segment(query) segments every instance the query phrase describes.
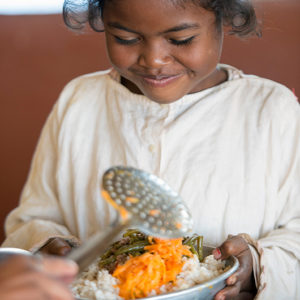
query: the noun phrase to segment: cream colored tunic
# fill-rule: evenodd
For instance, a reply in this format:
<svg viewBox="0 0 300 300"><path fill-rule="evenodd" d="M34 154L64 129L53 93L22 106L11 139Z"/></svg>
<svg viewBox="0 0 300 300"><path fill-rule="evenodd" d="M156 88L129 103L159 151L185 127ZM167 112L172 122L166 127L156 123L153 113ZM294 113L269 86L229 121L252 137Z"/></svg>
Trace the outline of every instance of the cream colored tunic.
<svg viewBox="0 0 300 300"><path fill-rule="evenodd" d="M172 104L158 104L141 95L132 94L111 75L115 72L107 71L86 75L73 80L66 86L51 113L42 132L35 154L28 179L23 191L20 206L11 213L6 222L7 239L2 246L14 246L27 249L35 249L54 235L84 241L98 230L105 230L115 217L115 212L100 196L100 186L102 175L107 168L116 165L125 165L139 168L158 175L180 194L192 212L195 224L195 231L203 235L206 244L219 245L231 234L246 233L252 237L251 248L255 262L256 279L260 289L258 299L283 300L300 298L300 108L295 96L285 87L269 80L247 75L229 66L223 66L229 72L229 81L197 93L187 95Z"/></svg>

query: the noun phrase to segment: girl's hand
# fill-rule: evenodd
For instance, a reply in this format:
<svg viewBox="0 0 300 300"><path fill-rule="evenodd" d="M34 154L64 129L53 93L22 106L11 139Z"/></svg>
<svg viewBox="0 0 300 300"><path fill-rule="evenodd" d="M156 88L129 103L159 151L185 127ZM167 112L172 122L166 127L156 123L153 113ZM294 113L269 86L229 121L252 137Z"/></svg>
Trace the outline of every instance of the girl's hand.
<svg viewBox="0 0 300 300"><path fill-rule="evenodd" d="M17 255L0 262L0 299L13 300L13 299L32 300L44 300L48 299L59 300L75 300L68 288L68 284L74 279L77 273L78 269L77 265L71 261L64 260L60 258L50 257L38 258L21 255Z"/></svg>
<svg viewBox="0 0 300 300"><path fill-rule="evenodd" d="M53 255L62 256L66 256L72 249L71 245L68 242L61 238L51 238L46 244L39 249L39 252L43 254Z"/></svg>
<svg viewBox="0 0 300 300"><path fill-rule="evenodd" d="M230 299L241 300L249 300L254 298L256 294L256 290L254 278L253 273L253 265L251 251L246 241L240 236L229 236L227 240L219 247L213 250L213 254L216 259L226 259L232 255L238 258L240 266L236 272L229 277L226 281L227 286L215 295L215 300L226 300Z"/></svg>

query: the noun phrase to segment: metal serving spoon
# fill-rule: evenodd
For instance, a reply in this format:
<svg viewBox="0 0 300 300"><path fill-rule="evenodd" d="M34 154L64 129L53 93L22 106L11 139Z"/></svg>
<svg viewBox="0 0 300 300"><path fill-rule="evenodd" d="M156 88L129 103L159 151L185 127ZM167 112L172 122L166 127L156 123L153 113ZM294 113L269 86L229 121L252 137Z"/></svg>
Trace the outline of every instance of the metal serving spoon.
<svg viewBox="0 0 300 300"><path fill-rule="evenodd" d="M135 168L120 166L109 168L103 175L102 190L102 196L119 212L116 224L105 232L99 233L93 236L84 244L70 253L68 257L77 262L81 272L105 251L108 246L125 228L132 227L136 227L147 234L158 237L167 238L172 238L181 237L192 232L193 224L191 216L186 206L178 195L162 180L156 176Z"/></svg>

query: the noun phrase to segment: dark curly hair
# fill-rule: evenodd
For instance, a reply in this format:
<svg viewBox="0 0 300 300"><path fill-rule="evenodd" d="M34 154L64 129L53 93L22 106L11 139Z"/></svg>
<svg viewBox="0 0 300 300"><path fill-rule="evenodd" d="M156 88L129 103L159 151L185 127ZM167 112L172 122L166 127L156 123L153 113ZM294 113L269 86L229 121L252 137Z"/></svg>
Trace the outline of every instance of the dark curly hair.
<svg viewBox="0 0 300 300"><path fill-rule="evenodd" d="M219 29L223 25L231 28L229 34L235 35L242 37L253 35L261 36L261 32L258 23L255 10L250 0L172 0L177 4L184 4L184 2L192 1L195 5L199 5L206 9L214 12L216 17L216 22ZM99 32L103 31L102 15L105 2L110 0L65 0L63 7L63 18L66 25L73 30L82 30L87 22L88 22L93 30Z"/></svg>

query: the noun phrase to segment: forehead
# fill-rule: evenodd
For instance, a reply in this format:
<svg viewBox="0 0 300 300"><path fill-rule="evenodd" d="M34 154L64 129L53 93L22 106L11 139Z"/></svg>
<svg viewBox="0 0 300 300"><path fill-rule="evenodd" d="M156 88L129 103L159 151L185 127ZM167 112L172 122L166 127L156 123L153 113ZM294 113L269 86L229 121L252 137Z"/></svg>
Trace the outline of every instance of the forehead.
<svg viewBox="0 0 300 300"><path fill-rule="evenodd" d="M176 6L180 6L182 7L186 5L187 4L191 4L198 5L199 7L199 2L201 1L193 0L155 0L157 1L153 1L158 5L163 4L168 4ZM103 2L107 3L109 2L115 4L115 5L126 2L128 0L104 0ZM139 1L142 3L144 2L145 4L150 1L141 1L143 0Z"/></svg>
<svg viewBox="0 0 300 300"><path fill-rule="evenodd" d="M205 9L199 5L195 4L195 0L106 0L103 12L104 23L109 22L122 22L122 25L128 26L132 29L137 29L142 28L146 30L167 29L175 26L181 23L197 23L201 26L209 26L215 23L215 17L214 13Z"/></svg>

